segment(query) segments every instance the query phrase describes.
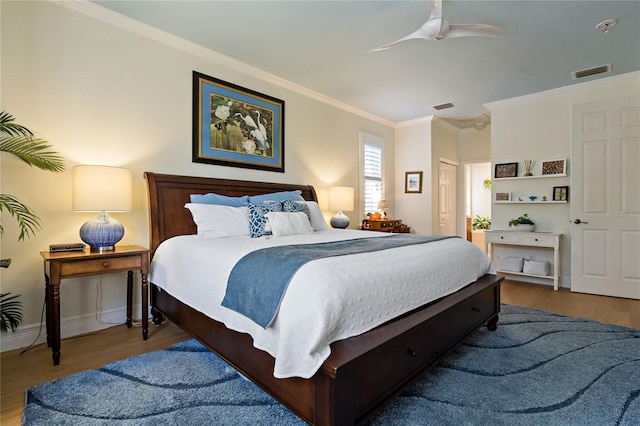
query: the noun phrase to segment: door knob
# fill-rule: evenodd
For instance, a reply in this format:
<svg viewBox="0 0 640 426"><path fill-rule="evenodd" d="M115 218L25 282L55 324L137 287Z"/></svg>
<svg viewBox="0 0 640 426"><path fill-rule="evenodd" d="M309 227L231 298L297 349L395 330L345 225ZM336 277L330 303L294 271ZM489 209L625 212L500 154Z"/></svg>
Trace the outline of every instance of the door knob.
<svg viewBox="0 0 640 426"><path fill-rule="evenodd" d="M574 222L574 224L587 224L588 222L581 221L580 219L575 219Z"/></svg>

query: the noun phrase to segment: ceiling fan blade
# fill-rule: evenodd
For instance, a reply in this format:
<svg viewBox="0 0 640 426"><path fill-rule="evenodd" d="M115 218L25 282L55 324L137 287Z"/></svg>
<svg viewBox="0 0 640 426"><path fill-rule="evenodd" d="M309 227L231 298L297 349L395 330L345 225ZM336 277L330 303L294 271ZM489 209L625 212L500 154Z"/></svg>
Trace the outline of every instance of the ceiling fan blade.
<svg viewBox="0 0 640 426"><path fill-rule="evenodd" d="M442 18L442 1L440 0L427 0L428 7L430 11L430 18L428 19L438 18Z"/></svg>
<svg viewBox="0 0 640 426"><path fill-rule="evenodd" d="M460 37L469 36L479 36L498 37L504 34L504 30L501 28L489 25L479 24L454 24L449 26L449 30L446 34L446 38Z"/></svg>
<svg viewBox="0 0 640 426"><path fill-rule="evenodd" d="M376 51L385 50L401 42L412 39L422 39L430 41L439 40L448 36L450 26L445 20L438 18L428 19L422 27L410 34L400 39L371 50L369 51Z"/></svg>
<svg viewBox="0 0 640 426"><path fill-rule="evenodd" d="M406 36L402 38L397 40L378 47L370 50L369 52L381 51L388 49L394 45L411 39L419 39L426 38L423 34L423 27Z"/></svg>

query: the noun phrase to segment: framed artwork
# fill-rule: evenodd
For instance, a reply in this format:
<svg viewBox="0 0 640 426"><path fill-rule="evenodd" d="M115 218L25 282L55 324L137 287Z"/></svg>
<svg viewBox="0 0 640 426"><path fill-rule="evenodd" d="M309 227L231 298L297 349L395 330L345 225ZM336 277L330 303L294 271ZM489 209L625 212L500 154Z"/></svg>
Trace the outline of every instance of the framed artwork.
<svg viewBox="0 0 640 426"><path fill-rule="evenodd" d="M495 196L495 201L511 201L511 193L507 192L497 192Z"/></svg>
<svg viewBox="0 0 640 426"><path fill-rule="evenodd" d="M405 193L422 193L422 183L423 171L417 172L405 172Z"/></svg>
<svg viewBox="0 0 640 426"><path fill-rule="evenodd" d="M566 159L557 160L545 161L542 164L542 175L566 175Z"/></svg>
<svg viewBox="0 0 640 426"><path fill-rule="evenodd" d="M558 187L553 187L553 201L568 201L569 199L569 187L567 186L556 186Z"/></svg>
<svg viewBox="0 0 640 426"><path fill-rule="evenodd" d="M504 163L495 165L495 178L500 178L517 177L518 163Z"/></svg>
<svg viewBox="0 0 640 426"><path fill-rule="evenodd" d="M284 101L193 71L193 137L192 162L284 172Z"/></svg>

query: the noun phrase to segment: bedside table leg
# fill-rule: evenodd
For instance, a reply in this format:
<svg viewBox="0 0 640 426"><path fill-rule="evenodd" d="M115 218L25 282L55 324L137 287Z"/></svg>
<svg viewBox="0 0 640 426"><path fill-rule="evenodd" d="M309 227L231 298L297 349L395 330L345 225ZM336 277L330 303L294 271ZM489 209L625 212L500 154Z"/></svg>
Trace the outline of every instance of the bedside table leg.
<svg viewBox="0 0 640 426"><path fill-rule="evenodd" d="M141 295L142 297L142 306L141 310L142 312L141 316L142 330L143 340L147 340L148 336L148 287L147 274L143 270L142 275Z"/></svg>
<svg viewBox="0 0 640 426"><path fill-rule="evenodd" d="M52 299L52 289L49 281L49 277L45 273L45 319L46 323L47 343L47 347L51 348L52 344L52 333L51 326L52 324L50 303Z"/></svg>
<svg viewBox="0 0 640 426"><path fill-rule="evenodd" d="M61 355L60 350L60 293L59 288L60 282L50 285L52 298L50 305L51 311L49 315L52 321L51 329L52 333L52 357L54 365L59 365Z"/></svg>
<svg viewBox="0 0 640 426"><path fill-rule="evenodd" d="M133 282L133 271L128 271L127 274L127 318L126 323L128 328L132 328L132 304Z"/></svg>

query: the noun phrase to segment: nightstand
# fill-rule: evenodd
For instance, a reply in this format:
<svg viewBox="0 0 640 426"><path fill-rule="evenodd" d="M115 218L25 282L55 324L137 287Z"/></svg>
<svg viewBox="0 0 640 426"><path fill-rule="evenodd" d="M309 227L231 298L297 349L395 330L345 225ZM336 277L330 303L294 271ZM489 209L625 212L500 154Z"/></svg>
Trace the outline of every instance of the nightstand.
<svg viewBox="0 0 640 426"><path fill-rule="evenodd" d="M53 364L58 366L60 358L60 284L63 279L105 274L127 271L127 326L132 327L132 308L133 270L140 270L142 278L141 288L142 294L142 334L145 341L148 336L148 313L143 311L148 304L148 288L147 275L149 271L149 250L139 246L116 246L114 251L96 252L87 251L64 252L51 253L47 251L40 253L44 260L44 267L46 290L46 311L47 343L52 349Z"/></svg>
<svg viewBox="0 0 640 426"><path fill-rule="evenodd" d="M365 219L362 221L362 225L361 229L364 230L381 232L398 233L410 233L411 228L403 224L401 220L387 219L375 220L377 219Z"/></svg>

